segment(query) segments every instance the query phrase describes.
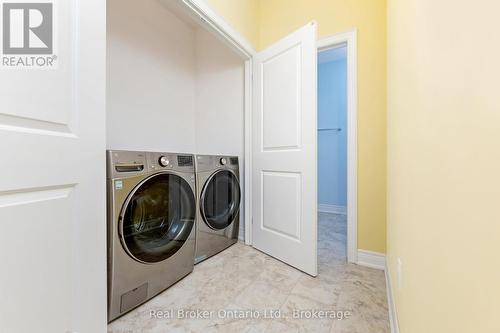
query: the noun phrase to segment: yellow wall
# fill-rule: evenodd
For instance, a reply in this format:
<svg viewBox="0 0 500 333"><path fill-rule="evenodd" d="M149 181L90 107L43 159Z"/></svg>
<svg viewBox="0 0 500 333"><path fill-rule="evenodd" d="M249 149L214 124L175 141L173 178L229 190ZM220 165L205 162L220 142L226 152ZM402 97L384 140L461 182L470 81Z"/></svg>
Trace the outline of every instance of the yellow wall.
<svg viewBox="0 0 500 333"><path fill-rule="evenodd" d="M212 8L223 15L226 21L228 22L252 43L257 48L259 44L259 10L260 0L206 0Z"/></svg>
<svg viewBox="0 0 500 333"><path fill-rule="evenodd" d="M400 326L402 333L459 333L500 332L500 35L500 0L482 0L474 2L447 0L388 0L388 255ZM402 260L402 285L400 290L396 282L396 261L399 256Z"/></svg>
<svg viewBox="0 0 500 333"><path fill-rule="evenodd" d="M379 252L385 252L386 238L386 39L386 0L252 0L256 3L260 3L259 20L253 25L258 26L259 36L258 42L254 44L260 49L283 37L314 19L318 24L320 38L329 35L354 29L358 30L358 171L358 248ZM239 10L233 6L233 0L208 0L234 27L242 26L241 16L246 16L245 12L234 13ZM248 26L243 31L251 31ZM251 33L243 33L249 37Z"/></svg>

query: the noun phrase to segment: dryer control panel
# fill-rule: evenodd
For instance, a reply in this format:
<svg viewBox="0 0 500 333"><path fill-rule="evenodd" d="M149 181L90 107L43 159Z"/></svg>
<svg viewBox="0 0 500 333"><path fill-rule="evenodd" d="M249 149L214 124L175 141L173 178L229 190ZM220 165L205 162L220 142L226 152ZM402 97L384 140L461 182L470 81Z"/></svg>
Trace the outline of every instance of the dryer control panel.
<svg viewBox="0 0 500 333"><path fill-rule="evenodd" d="M210 155L196 155L196 171L199 172L208 171L221 168L224 169L238 170L239 165L237 156Z"/></svg>

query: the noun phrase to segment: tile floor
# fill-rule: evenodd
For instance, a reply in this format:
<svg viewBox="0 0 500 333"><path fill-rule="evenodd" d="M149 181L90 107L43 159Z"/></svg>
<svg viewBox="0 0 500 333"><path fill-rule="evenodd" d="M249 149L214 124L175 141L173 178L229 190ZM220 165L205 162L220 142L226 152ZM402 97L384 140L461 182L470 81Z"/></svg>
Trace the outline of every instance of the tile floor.
<svg viewBox="0 0 500 333"><path fill-rule="evenodd" d="M384 273L381 271L345 263L346 220L344 215L319 213L319 276L313 278L244 244L238 243L221 253L197 265L192 273L158 296L110 324L108 328L108 333L165 332L281 332L390 333ZM337 317L348 314L345 319L325 318L307 319L311 315L318 315L318 310L323 310L324 315ZM195 317L187 319L188 315Z"/></svg>

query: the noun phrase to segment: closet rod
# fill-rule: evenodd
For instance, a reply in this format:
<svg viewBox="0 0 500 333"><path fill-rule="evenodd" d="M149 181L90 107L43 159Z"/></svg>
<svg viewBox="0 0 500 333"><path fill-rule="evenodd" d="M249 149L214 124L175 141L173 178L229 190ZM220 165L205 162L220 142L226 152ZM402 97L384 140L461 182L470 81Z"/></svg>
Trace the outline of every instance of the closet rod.
<svg viewBox="0 0 500 333"><path fill-rule="evenodd" d="M334 131L339 132L343 129L339 128L318 128L318 131Z"/></svg>

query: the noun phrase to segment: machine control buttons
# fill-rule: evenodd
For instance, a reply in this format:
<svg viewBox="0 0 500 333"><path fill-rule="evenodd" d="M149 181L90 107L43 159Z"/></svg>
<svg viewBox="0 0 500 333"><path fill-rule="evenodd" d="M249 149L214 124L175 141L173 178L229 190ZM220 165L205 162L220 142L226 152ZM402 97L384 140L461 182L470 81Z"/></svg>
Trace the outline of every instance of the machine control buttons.
<svg viewBox="0 0 500 333"><path fill-rule="evenodd" d="M227 162L226 158L221 158L220 161L221 166L222 165L226 165L227 163Z"/></svg>
<svg viewBox="0 0 500 333"><path fill-rule="evenodd" d="M166 156L161 156L158 161L159 161L159 164L163 167L167 167L170 163L170 162Z"/></svg>

